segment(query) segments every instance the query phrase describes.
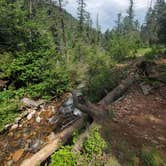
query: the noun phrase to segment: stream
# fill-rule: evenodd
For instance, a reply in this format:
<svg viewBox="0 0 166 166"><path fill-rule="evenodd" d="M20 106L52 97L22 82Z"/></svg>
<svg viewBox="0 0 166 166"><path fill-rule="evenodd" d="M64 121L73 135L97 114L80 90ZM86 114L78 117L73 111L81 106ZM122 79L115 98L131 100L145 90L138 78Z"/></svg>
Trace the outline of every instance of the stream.
<svg viewBox="0 0 166 166"><path fill-rule="evenodd" d="M0 165L5 166L12 166L14 165L19 166L25 159L30 157L41 149L51 141L55 139L55 134L63 130L71 125L79 119L82 115L81 111L76 108L74 108L73 103L73 97L70 93L65 96L59 101L55 101L48 105L42 105L37 109L30 108L23 112L24 116L22 117L18 117L15 121L15 123L7 127L6 131L2 132L0 136L0 146L1 150L0 157ZM82 94L78 90L78 96Z"/></svg>

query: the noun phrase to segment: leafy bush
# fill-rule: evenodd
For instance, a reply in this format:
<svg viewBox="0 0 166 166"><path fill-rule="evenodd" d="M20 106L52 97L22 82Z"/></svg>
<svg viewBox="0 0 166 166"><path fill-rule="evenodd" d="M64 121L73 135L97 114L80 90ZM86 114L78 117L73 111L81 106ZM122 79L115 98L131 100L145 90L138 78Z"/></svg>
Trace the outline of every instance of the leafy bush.
<svg viewBox="0 0 166 166"><path fill-rule="evenodd" d="M14 121L14 118L16 118L18 114L18 111L17 111L20 105L18 100L15 98L15 94L14 91L9 90L7 91L0 92L0 118L1 116L0 121L0 131L4 126L5 125Z"/></svg>
<svg viewBox="0 0 166 166"><path fill-rule="evenodd" d="M94 101L98 101L102 98L109 92L115 88L119 83L120 81L126 77L127 73L127 68L129 67L121 68L116 68L116 66L111 68L103 69L99 70L98 73L94 73L91 77L89 81L88 88L88 93L90 100Z"/></svg>
<svg viewBox="0 0 166 166"><path fill-rule="evenodd" d="M74 154L72 153L71 148L70 146L67 146L63 147L52 155L51 159L51 163L50 166L76 166L76 158Z"/></svg>
<svg viewBox="0 0 166 166"><path fill-rule="evenodd" d="M145 149L143 149L141 155L141 156L144 166L158 166L155 156L155 153L149 150Z"/></svg>
<svg viewBox="0 0 166 166"><path fill-rule="evenodd" d="M107 162L106 165L111 166L121 166L118 161L115 157L111 156Z"/></svg>
<svg viewBox="0 0 166 166"><path fill-rule="evenodd" d="M98 127L94 127L88 138L86 138L86 139L83 143L83 147L86 154L87 152L87 154L90 158L94 155L96 155L101 154L103 150L106 146L106 142L104 140L101 136L99 132L99 128Z"/></svg>
<svg viewBox="0 0 166 166"><path fill-rule="evenodd" d="M112 58L118 61L121 61L127 58L132 58L136 56L137 49L140 47L140 40L139 33L134 31L129 33L124 35L125 34L119 34L113 31L110 37L109 45L107 46L107 50L109 51Z"/></svg>

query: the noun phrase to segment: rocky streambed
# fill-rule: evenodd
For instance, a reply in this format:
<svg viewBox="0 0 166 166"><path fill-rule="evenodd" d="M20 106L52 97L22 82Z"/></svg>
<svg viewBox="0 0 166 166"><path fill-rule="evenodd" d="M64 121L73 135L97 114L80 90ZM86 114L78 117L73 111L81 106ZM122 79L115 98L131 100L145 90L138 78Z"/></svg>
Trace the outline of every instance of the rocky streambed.
<svg viewBox="0 0 166 166"><path fill-rule="evenodd" d="M0 165L5 166L11 166L16 165L16 166L21 164L23 160L30 157L41 149L50 142L55 139L55 134L63 130L71 125L79 119L82 115L79 109L73 107L73 98L71 94L65 94L59 101L54 101L50 104L41 104L38 109L37 107L33 108L26 109L21 115L21 116L16 119L14 124L6 126L6 130L0 134L0 150L1 148L0 157ZM80 93L77 94L80 95Z"/></svg>

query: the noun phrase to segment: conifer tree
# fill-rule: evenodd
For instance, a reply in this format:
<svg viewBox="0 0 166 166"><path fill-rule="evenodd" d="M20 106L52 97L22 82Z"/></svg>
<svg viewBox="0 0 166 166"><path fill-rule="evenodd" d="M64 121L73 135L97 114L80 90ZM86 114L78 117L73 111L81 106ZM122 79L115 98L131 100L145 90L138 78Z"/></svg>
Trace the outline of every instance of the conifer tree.
<svg viewBox="0 0 166 166"><path fill-rule="evenodd" d="M84 25L86 12L85 8L86 6L85 0L78 0L78 20L79 18L78 27L78 31L79 35L82 35L84 29Z"/></svg>

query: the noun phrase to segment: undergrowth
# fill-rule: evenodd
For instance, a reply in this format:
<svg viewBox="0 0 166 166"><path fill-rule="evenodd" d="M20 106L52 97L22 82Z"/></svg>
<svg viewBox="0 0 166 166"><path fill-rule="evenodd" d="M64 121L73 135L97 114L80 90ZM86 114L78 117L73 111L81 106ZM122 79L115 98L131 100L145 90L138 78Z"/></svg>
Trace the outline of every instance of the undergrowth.
<svg viewBox="0 0 166 166"><path fill-rule="evenodd" d="M72 150L72 145L63 147L52 155L51 160L50 166L73 166L77 165L82 166L88 165L86 166L100 166L105 165L114 164L114 166L120 166L120 165L116 159L112 155L108 156L104 153L104 149L105 149L107 145L103 138L101 136L99 132L99 127L97 126L95 126L91 131L89 135L85 140L84 138L82 149L79 153L74 153ZM74 143L76 141L75 139ZM73 134L76 135L78 134Z"/></svg>
<svg viewBox="0 0 166 166"><path fill-rule="evenodd" d="M143 148L141 154L141 158L144 165L145 166L166 166L166 161L163 160L157 151L153 149Z"/></svg>

